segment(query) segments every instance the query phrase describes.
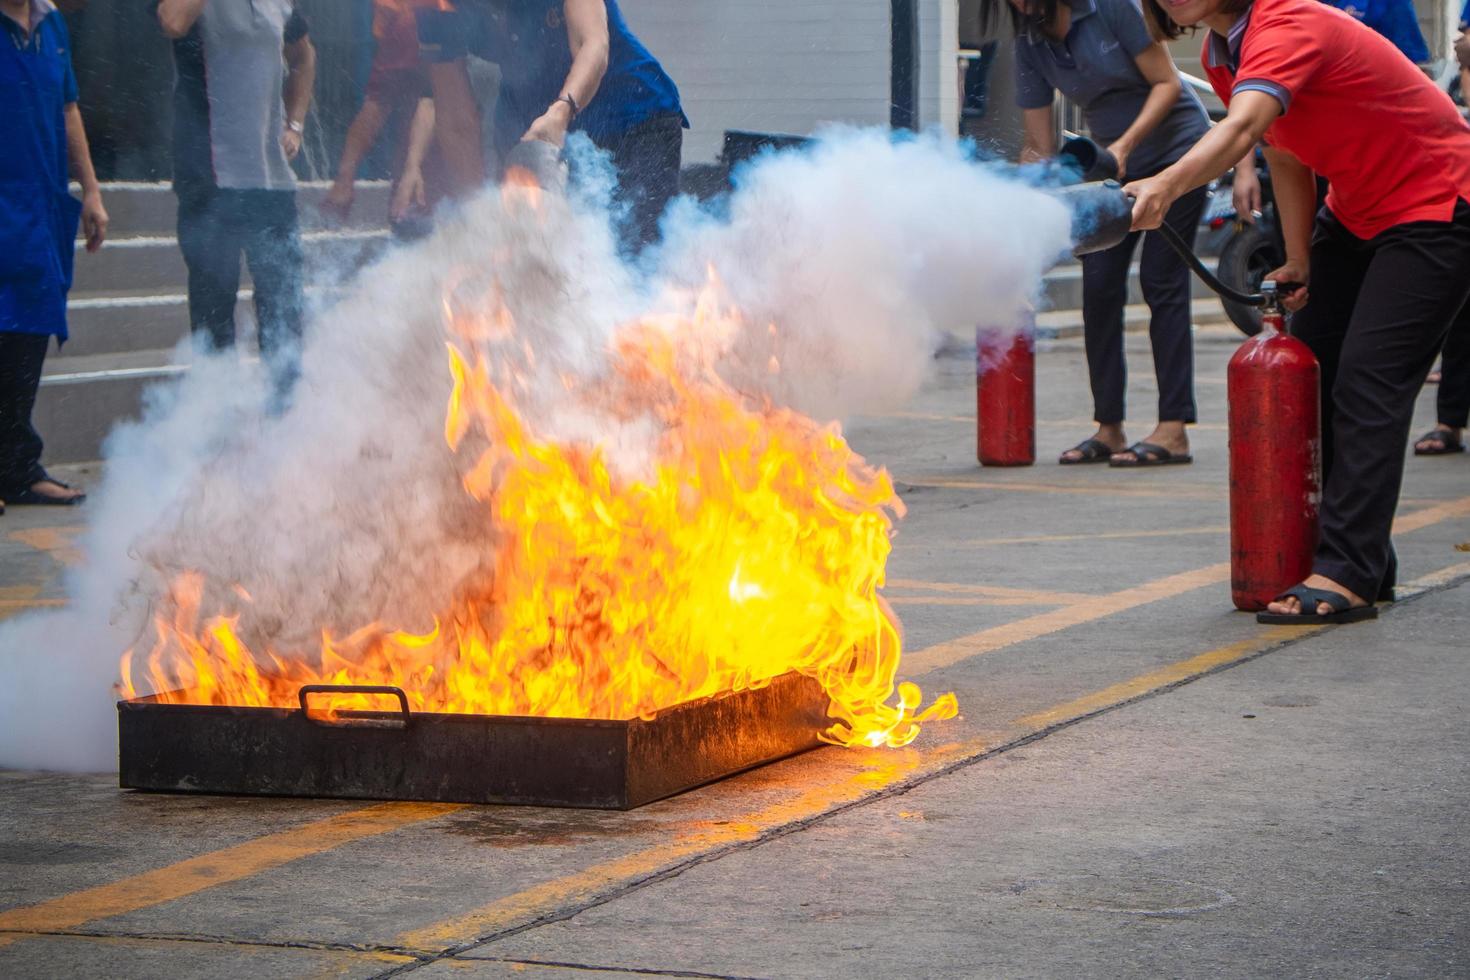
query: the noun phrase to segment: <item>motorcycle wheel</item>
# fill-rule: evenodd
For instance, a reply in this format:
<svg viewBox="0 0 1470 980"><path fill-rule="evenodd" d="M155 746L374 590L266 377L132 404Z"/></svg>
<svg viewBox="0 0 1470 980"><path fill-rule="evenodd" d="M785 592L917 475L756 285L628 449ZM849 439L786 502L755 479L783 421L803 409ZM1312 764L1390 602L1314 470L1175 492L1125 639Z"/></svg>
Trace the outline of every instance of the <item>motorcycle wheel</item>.
<svg viewBox="0 0 1470 980"><path fill-rule="evenodd" d="M1221 250L1216 273L1222 282L1241 292L1254 293L1258 291L1265 275L1282 264L1284 260L1274 229L1261 219L1253 224L1243 226L1229 238ZM1222 303L1229 318L1246 336L1255 336L1262 330L1262 314L1259 309L1222 299Z"/></svg>

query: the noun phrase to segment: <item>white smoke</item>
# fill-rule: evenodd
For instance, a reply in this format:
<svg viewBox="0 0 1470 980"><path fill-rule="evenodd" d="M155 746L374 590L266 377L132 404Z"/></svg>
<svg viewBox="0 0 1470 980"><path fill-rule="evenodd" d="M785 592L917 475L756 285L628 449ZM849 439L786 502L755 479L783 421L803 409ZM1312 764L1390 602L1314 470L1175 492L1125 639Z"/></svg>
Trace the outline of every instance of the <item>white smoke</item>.
<svg viewBox="0 0 1470 980"><path fill-rule="evenodd" d="M174 573L197 569L214 590L210 608L238 606L242 633L282 649L311 648L323 627L341 634L374 621L409 630L423 629L463 584L487 573L493 555L486 510L461 488L462 460L444 442L444 414L451 385L445 350L447 314L484 317L485 351L517 359L524 376L521 406L558 438L595 440L626 467L640 466L653 434L650 421L598 409L609 341L619 326L641 316L685 315L713 269L722 299L743 311L736 328L710 334L708 355L737 386L824 419L900 405L921 385L941 335L949 329L1019 321L1046 269L1067 247L1069 216L1057 201L969 161L955 143L934 136L894 143L886 132L839 131L804 153L772 156L744 169L735 195L713 210L682 201L667 218L665 243L638 276L619 260L605 212L580 195L533 210L489 190L444 220L430 240L396 250L358 275L346 297L314 319L291 405L272 416L260 374L228 357L200 358L183 381L154 393L143 421L115 432L82 545L88 561L69 578L70 607L0 624L0 766L99 770L115 765L115 692L119 654L136 642ZM515 319L510 340L492 314L501 308ZM774 332L782 370L769 369ZM250 601L224 593L238 582Z"/></svg>

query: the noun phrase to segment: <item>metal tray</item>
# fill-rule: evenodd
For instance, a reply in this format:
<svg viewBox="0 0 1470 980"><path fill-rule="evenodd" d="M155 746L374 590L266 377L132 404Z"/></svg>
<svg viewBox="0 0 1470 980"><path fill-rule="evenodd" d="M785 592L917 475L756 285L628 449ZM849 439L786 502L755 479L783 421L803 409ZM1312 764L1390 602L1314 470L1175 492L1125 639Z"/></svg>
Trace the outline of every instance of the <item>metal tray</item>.
<svg viewBox="0 0 1470 980"><path fill-rule="evenodd" d="M761 688L712 697L668 708L649 720L616 721L410 712L404 692L396 687L309 685L299 690L299 709L163 704L157 695L118 702L120 786L153 791L535 805L627 810L819 746L818 733L828 726L828 698L816 681L791 672ZM331 721L306 709L313 695L365 693L396 697L399 711L344 711Z"/></svg>

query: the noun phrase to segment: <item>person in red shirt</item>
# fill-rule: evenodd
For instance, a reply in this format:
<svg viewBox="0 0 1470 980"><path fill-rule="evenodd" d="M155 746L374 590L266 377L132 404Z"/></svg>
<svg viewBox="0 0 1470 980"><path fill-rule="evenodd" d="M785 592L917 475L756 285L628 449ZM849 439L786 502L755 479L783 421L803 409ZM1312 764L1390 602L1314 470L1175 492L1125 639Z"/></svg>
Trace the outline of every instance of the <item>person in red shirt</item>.
<svg viewBox="0 0 1470 980"><path fill-rule="evenodd" d="M1228 107L1228 116L1172 167L1123 189L1134 197L1134 228L1154 229L1177 197L1222 174L1263 138L1286 241L1287 263L1269 275L1274 281L1309 283L1285 297L1295 334L1310 346L1322 365L1324 486L1320 540L1311 577L1275 600L1258 618L1265 622L1343 622L1374 617L1373 601L1390 596L1397 570L1389 533L1399 495L1414 401L1449 330L1470 330L1470 200L1470 128L1449 99L1387 40L1339 10L1312 0L1144 0L1157 30L1173 37L1200 23L1208 27L1202 58L1211 83ZM1313 219L1316 174L1331 182L1325 206Z"/></svg>

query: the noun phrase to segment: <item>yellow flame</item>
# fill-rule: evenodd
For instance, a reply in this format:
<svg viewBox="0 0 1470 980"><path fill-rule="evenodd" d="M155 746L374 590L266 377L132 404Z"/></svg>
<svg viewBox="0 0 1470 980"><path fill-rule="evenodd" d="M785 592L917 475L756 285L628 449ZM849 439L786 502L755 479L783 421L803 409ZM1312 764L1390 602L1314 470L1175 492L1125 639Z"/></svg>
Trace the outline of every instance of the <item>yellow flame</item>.
<svg viewBox="0 0 1470 980"><path fill-rule="evenodd" d="M848 446L838 427L740 395L722 380L677 324L651 321L629 324L617 336L609 385L624 412L655 418L662 426L650 467L637 477L618 472L595 444L566 444L538 434L476 345L485 322L509 325L508 316L460 316L445 304L454 341L447 346L451 387L444 434L451 451L478 454L464 467L464 490L484 505L486 546L493 549L493 577L444 601L431 630L415 634L372 623L306 651L250 650L239 636L237 617L204 610L205 582L195 573L178 578L154 627L154 645L145 657L123 656L121 689L136 696L135 670L164 699L193 703L290 706L305 683L392 685L404 689L414 710L628 720L704 696L759 686L795 670L817 679L832 699L827 741L854 746L901 746L913 741L924 723L957 714L955 696L946 693L924 710L918 686L896 682L902 648L897 618L880 596L895 518L904 512L887 473L870 466ZM700 297L694 325L723 317L712 297ZM343 696L332 700L332 710L373 705Z"/></svg>

